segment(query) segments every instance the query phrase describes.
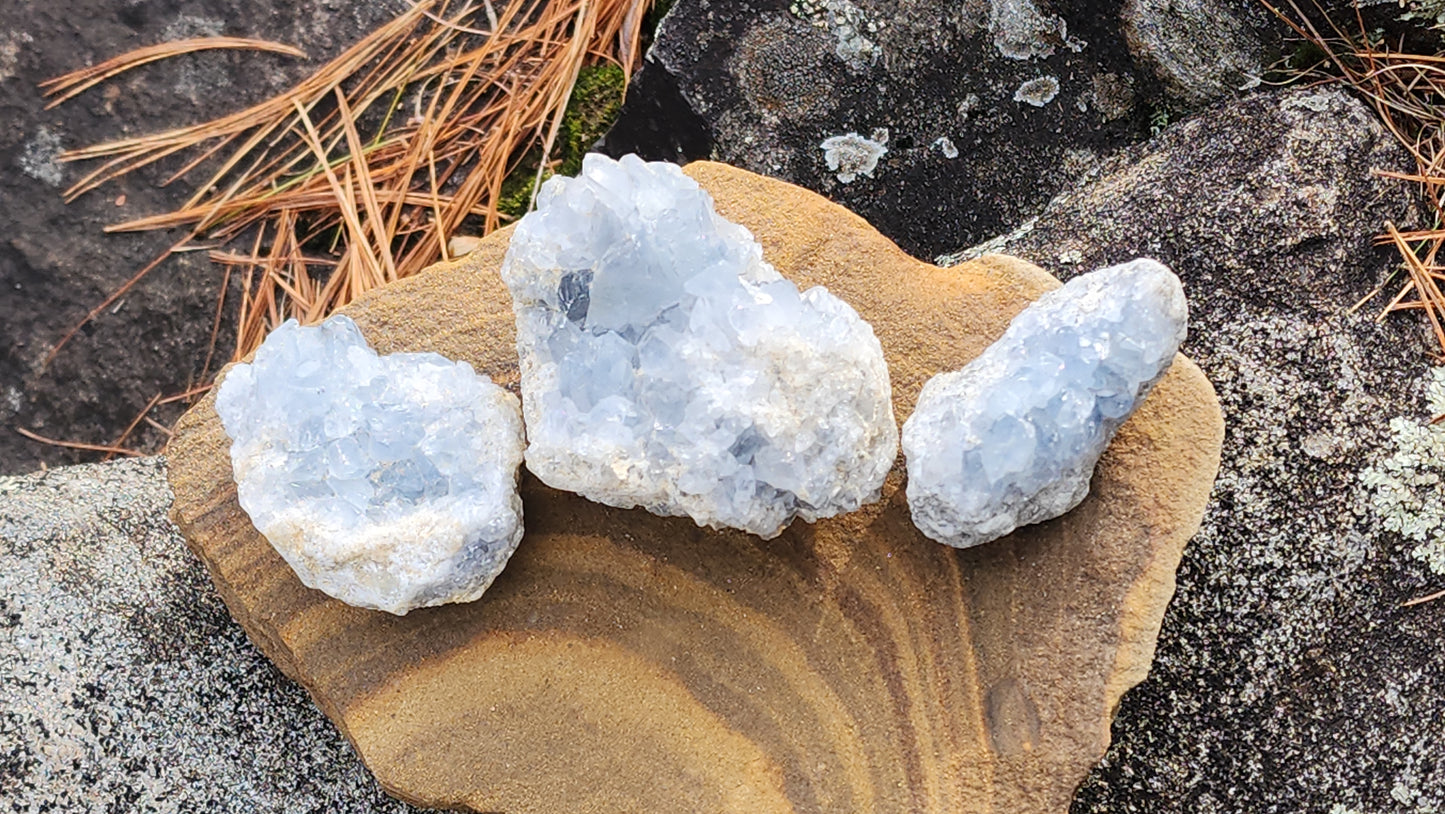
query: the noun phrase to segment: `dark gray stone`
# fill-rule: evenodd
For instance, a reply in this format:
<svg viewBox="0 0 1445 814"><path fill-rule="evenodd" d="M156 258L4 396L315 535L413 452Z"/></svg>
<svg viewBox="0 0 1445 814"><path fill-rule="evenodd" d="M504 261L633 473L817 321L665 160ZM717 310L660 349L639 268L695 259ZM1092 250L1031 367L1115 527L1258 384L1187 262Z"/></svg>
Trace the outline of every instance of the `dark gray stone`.
<svg viewBox="0 0 1445 814"><path fill-rule="evenodd" d="M1445 376L1427 374L1432 341L1418 314L1376 319L1383 297L1352 313L1351 307L1383 281L1397 260L1370 243L1386 221L1409 225L1418 220L1408 186L1372 176L1371 169L1410 169L1408 158L1364 105L1337 89L1260 94L1207 112L1110 161L1087 183L1055 199L1030 228L996 244L1066 277L1145 254L1170 264L1182 278L1191 303L1190 337L1184 348L1215 383L1226 415L1223 467L1202 530L1186 550L1149 679L1124 697L1106 759L1078 790L1074 812L1419 812L1445 809L1445 694L1445 600L1402 608L1405 601L1445 588L1445 552L1445 529L1427 529L1425 545L1390 531L1429 511L1404 508L1361 477L1392 462L1426 475L1414 489L1427 505L1445 505L1435 463L1408 460L1407 434L1436 432L1433 443L1445 444L1445 427L1430 432L1426 385L1445 395Z"/></svg>
<svg viewBox="0 0 1445 814"><path fill-rule="evenodd" d="M1124 34L1135 57L1165 83L1167 93L1184 106L1197 107L1259 84L1277 42L1270 24L1270 13L1256 0L1125 0L1121 13Z"/></svg>
<svg viewBox="0 0 1445 814"><path fill-rule="evenodd" d="M1104 155L1145 138L1166 107L1163 85L1153 72L1139 69L1123 32L1120 0L909 0L679 0L664 20L617 124L601 144L605 152L679 161L708 157L803 185L859 212L911 254L929 256L997 234L1041 210L1045 203ZM1267 15L1240 16L1228 0L1192 0L1198 10L1218 9L1221 31L1171 33L1175 12L1151 8L1133 17L1155 64L1175 70L1189 58L1234 70L1264 57L1254 46L1270 23ZM872 172L853 176L830 168L822 143L851 133L885 143L887 150ZM1237 77L1221 68L1189 86L1191 102L1230 93ZM1248 53L1219 49L1239 33ZM1194 44L1211 49L1200 57L1187 52Z"/></svg>
<svg viewBox="0 0 1445 814"><path fill-rule="evenodd" d="M165 516L172 501L161 458L58 469L26 477L0 477L0 812L116 812L402 812L415 810L386 796L334 728L299 687L287 679L255 649L229 615L204 570Z"/></svg>

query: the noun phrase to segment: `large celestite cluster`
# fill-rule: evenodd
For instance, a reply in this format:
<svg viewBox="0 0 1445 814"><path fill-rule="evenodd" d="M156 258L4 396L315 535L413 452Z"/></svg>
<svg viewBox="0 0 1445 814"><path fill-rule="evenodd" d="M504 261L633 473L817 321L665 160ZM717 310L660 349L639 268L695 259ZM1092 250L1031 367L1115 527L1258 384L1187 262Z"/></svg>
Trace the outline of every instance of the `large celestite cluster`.
<svg viewBox="0 0 1445 814"><path fill-rule="evenodd" d="M522 506L515 484L522 457L522 424L516 398L470 367L433 353L375 354L351 319L337 315L316 328L290 321L271 333L250 363L233 366L221 387L215 404L228 436L239 501L256 526L307 585L353 605L403 614L414 608L474 600L483 593L503 567L523 535Z"/></svg>
<svg viewBox="0 0 1445 814"><path fill-rule="evenodd" d="M1013 320L1001 338L961 371L937 375L924 386L915 410L904 426L902 440L908 471L907 495L915 525L930 538L957 547L975 546L1006 534L1017 527L1053 518L1073 509L1087 495L1094 466L1118 428L1168 369L1186 332L1187 307L1180 281L1168 268L1152 260L1141 259L1081 276L1042 297Z"/></svg>
<svg viewBox="0 0 1445 814"><path fill-rule="evenodd" d="M761 248L746 229L715 214L710 196L673 165L589 155L579 178L551 178L540 192L537 210L518 223L502 271L516 309L528 446L527 467L547 484L617 507L641 506L660 515L688 515L701 525L742 529L769 538L798 516L808 521L856 509L877 497L898 450L888 373L878 339L852 308L819 286L802 293L762 259Z"/></svg>

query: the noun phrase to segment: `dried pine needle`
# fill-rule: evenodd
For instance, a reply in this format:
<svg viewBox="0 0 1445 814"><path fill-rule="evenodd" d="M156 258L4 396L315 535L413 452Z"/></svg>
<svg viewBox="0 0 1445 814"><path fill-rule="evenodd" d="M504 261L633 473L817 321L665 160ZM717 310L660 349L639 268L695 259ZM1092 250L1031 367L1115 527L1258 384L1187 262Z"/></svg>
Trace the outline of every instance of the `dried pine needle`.
<svg viewBox="0 0 1445 814"><path fill-rule="evenodd" d="M92 87L127 71L149 63L184 54L220 49L261 51L281 54L298 58L306 58L306 53L292 46L263 40L227 37L207 37L172 41L140 48L90 67L79 70L39 83L46 97L53 97L45 109L51 109Z"/></svg>
<svg viewBox="0 0 1445 814"><path fill-rule="evenodd" d="M1445 95L1445 54L1409 54L1372 39L1357 8L1353 32L1331 23L1329 33L1322 32L1294 0L1289 0L1289 12L1264 3L1300 37L1326 56L1322 63L1299 72L1298 78L1315 82L1345 82L1369 100L1387 130L1409 151L1417 166L1416 172L1376 171L1378 176L1417 183L1433 211L1433 227L1402 232L1389 223L1377 242L1394 246L1408 275L1379 316L1400 311L1423 311L1439 346L1439 359L1445 362L1445 295L1439 284L1445 277L1445 269L1435 261L1445 243L1445 113L1436 102ZM1384 284L1355 306L1354 311L1386 290ZM1328 20L1330 16L1316 3L1317 15Z"/></svg>

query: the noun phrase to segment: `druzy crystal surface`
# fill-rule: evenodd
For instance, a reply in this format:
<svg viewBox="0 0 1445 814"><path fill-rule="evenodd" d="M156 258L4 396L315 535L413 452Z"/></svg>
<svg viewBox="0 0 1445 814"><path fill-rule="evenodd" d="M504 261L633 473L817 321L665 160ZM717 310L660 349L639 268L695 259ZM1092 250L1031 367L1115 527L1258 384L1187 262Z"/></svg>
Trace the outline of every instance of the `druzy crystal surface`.
<svg viewBox="0 0 1445 814"><path fill-rule="evenodd" d="M1186 332L1187 306L1179 280L1168 268L1152 260L1141 259L1080 276L1041 297L1012 321L1002 337L962 370L935 376L922 389L915 411L904 425L902 439L908 470L907 496L915 525L930 538L959 548L991 541L1021 526L1053 518L1073 509L1087 494L1094 467L1115 433L1169 367Z"/></svg>
<svg viewBox="0 0 1445 814"><path fill-rule="evenodd" d="M515 483L523 452L521 415L516 398L468 366L433 353L376 354L351 319L338 315L315 327L302 327L292 319L271 333L250 363L231 367L216 398L216 409L232 442L230 453L241 507L304 583L352 605L404 614L414 608L475 600L488 588L516 547L523 533L522 507Z"/></svg>
<svg viewBox="0 0 1445 814"><path fill-rule="evenodd" d="M763 260L760 246L746 229L715 214L710 196L672 164L589 155L579 178L551 178L540 192L537 209L519 222L501 271L514 300L528 437L527 467L547 484L617 507L641 506L659 515L687 515L701 525L735 528L772 538L796 517L809 521L854 509L876 499L898 449L887 368L874 331L851 307L819 286L802 293Z"/></svg>

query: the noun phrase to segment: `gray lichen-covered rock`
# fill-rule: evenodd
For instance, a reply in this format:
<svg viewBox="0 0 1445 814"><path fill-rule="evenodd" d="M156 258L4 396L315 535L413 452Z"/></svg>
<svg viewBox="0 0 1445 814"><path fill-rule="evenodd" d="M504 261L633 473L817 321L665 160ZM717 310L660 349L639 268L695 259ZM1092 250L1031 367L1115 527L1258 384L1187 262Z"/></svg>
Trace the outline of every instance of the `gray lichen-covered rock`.
<svg viewBox="0 0 1445 814"><path fill-rule="evenodd" d="M1437 723L1445 718L1445 600L1402 608L1404 602L1445 588L1426 560L1413 555L1422 543L1398 532L1402 520L1363 475L1373 469L1398 477L1402 454L1413 444L1390 426L1396 417L1421 426L1432 417L1425 393L1431 341L1423 320L1410 313L1374 320L1383 299L1350 311L1399 261L1371 243L1384 222L1420 223L1408 186L1373 176L1372 169L1413 170L1413 164L1363 104L1338 89L1262 93L1203 114L1105 165L1094 180L1056 199L1030 229L1002 246L1062 276L1141 255L1156 257L1178 272L1190 294L1191 331L1183 350L1200 364L1220 394L1226 425L1223 465L1202 530L1186 550L1149 679L1124 697L1107 758L1080 788L1073 812L1415 812L1445 809L1445 746Z"/></svg>
<svg viewBox="0 0 1445 814"><path fill-rule="evenodd" d="M1122 27L1133 54L1163 81L1170 96L1182 104L1196 107L1258 85L1267 67L1276 36L1269 25L1270 13L1262 3L1231 0L1125 0L1121 13Z"/></svg>
<svg viewBox="0 0 1445 814"><path fill-rule="evenodd" d="M337 315L316 326L301 326L292 319L272 332L250 361L230 368L219 389L215 407L232 442L230 453L239 501L256 527L306 584L352 605L402 614L416 608L478 599L501 571L523 535L522 504L516 485L522 458L523 432L518 399L463 362L454 362L434 353L376 354L349 317Z"/></svg>
<svg viewBox="0 0 1445 814"><path fill-rule="evenodd" d="M603 150L615 156L635 151L647 158L672 160L710 158L809 187L858 212L910 253L927 257L989 237L1030 216L1106 153L1145 138L1166 101L1163 82L1151 70L1135 66L1151 53L1174 68L1192 58L1208 64L1207 78L1221 75L1218 65L1253 64L1256 52L1238 58L1228 32L1248 34L1271 18L1234 7L1235 0L1191 0L1191 8L1218 9L1221 34L1190 39L1164 27L1157 37L1139 36L1145 51L1132 53L1118 4L1036 0L916 0L678 0L665 19ZM886 150L866 174L837 171L832 154L809 148L831 139L862 138L883 127L888 131ZM1153 31L1175 19L1163 11L1137 15L1136 31ZM1233 76L1193 84L1195 96L1230 92Z"/></svg>
<svg viewBox="0 0 1445 814"><path fill-rule="evenodd" d="M778 535L796 516L810 522L875 502L896 455L898 434L883 350L872 329L852 308L820 286L801 292L763 259L761 249L748 230L715 214L710 196L674 165L592 154L577 179L552 178L540 192L537 209L517 224L501 273L513 297L528 439L527 468L544 482L609 505L693 518L700 525L742 529L767 538Z"/></svg>
<svg viewBox="0 0 1445 814"><path fill-rule="evenodd" d="M907 497L914 524L930 539L961 548L987 543L1022 526L1058 517L1078 505L1088 493L1094 467L1115 433L1170 366L1187 330L1187 304L1177 276L1157 262L1142 259L1085 274L1045 294L1012 320L1004 334L961 370L937 375L926 383L901 435L908 471Z"/></svg>
<svg viewBox="0 0 1445 814"><path fill-rule="evenodd" d="M93 814L151 811L197 812L282 811L312 814L398 814L415 810L386 796L327 718L249 642L228 613L205 571L166 517L171 499L161 458L60 469L24 477L0 477L0 811Z"/></svg>

